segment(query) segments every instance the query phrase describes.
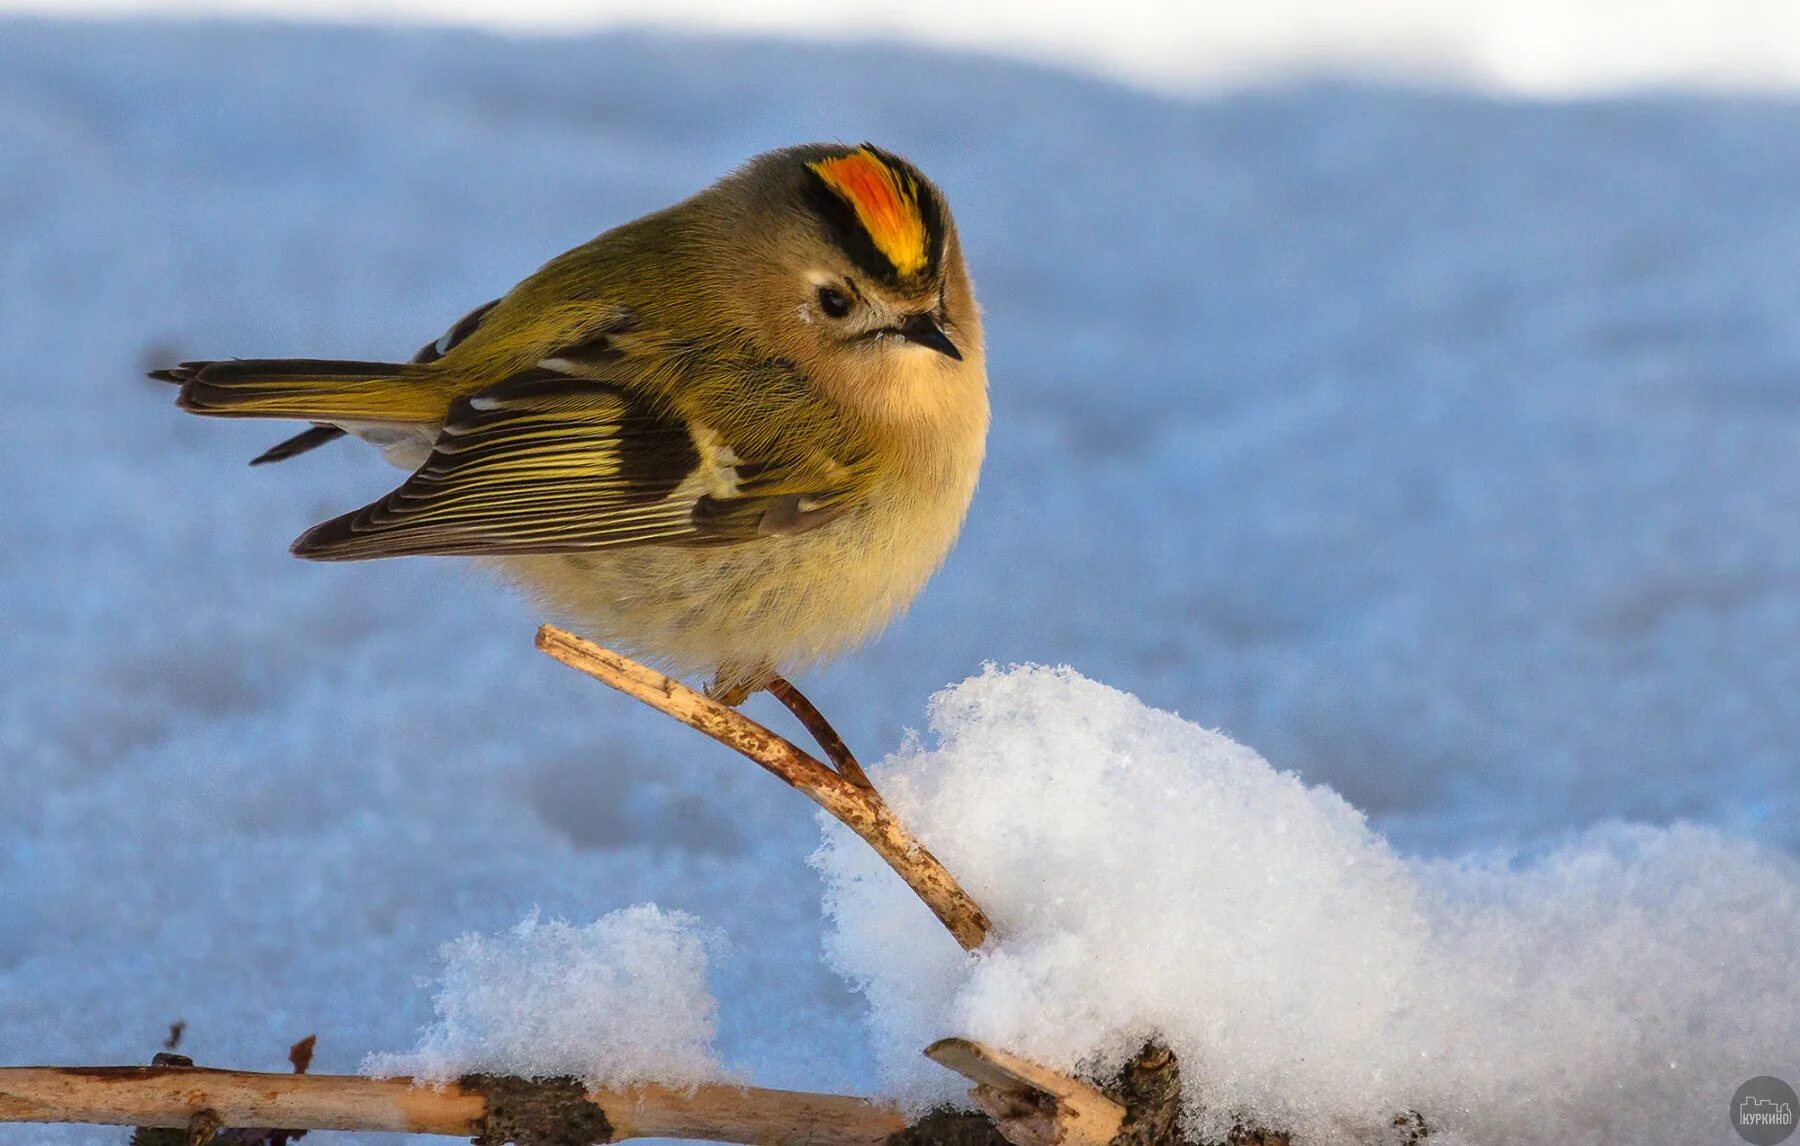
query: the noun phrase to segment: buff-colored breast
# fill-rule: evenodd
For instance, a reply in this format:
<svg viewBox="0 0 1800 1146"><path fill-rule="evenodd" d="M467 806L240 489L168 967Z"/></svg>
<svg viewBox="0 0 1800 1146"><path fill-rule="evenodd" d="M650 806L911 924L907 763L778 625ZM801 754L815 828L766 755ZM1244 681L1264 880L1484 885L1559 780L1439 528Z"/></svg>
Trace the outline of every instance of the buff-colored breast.
<svg viewBox="0 0 1800 1146"><path fill-rule="evenodd" d="M909 604L945 558L958 533L974 489L980 450L969 461L926 481L904 473L872 488L862 505L826 525L794 537L773 536L730 546L650 547L560 555L507 557L496 564L526 589L547 613L589 636L680 674L718 674L722 680L750 684L764 670L794 673L846 651L876 634Z"/></svg>

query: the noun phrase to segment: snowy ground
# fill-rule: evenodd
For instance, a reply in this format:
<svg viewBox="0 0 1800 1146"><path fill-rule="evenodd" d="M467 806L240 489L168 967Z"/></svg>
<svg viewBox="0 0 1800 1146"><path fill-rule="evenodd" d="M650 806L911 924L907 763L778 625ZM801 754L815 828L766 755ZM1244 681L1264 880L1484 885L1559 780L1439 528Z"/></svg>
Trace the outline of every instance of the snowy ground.
<svg viewBox="0 0 1800 1146"><path fill-rule="evenodd" d="M806 805L743 764L531 651L531 613L464 565L430 561L335 567L292 562L284 547L304 526L388 488L392 471L347 445L255 472L242 465L280 430L180 417L140 369L195 354L400 355L566 246L693 189L758 150L807 138L873 139L916 159L950 194L987 310L996 415L991 458L963 544L911 615L877 645L806 682L868 758L896 747L934 691L991 661L1061 663L1230 736L1350 800L1401 850L1432 857L1506 845L1540 853L1597 820L1701 821L1792 854L1800 843L1800 244L1800 104L1674 97L1556 105L1325 84L1178 101L976 57L638 37L539 42L441 32L0 22L0 776L0 1062L145 1060L178 1017L200 1061L279 1068L291 1040L317 1030L321 1071L412 1046L429 1020L438 946L466 931L504 932L534 908L579 922L643 901L695 915L729 944L711 960L723 1064L758 1083L819 1089L875 1085L860 999L821 963L820 881L804 860L820 839ZM44 1141L42 1131L0 1128L0 1143Z"/></svg>

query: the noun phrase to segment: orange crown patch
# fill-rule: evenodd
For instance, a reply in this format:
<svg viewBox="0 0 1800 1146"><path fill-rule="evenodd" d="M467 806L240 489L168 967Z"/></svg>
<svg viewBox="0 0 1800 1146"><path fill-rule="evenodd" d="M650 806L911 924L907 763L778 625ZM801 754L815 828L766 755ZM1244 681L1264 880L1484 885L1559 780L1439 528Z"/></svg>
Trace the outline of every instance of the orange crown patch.
<svg viewBox="0 0 1800 1146"><path fill-rule="evenodd" d="M922 217L913 183L893 169L865 145L843 156L815 161L807 165L825 184L851 207L872 242L901 276L911 276L924 268L929 261L927 225Z"/></svg>

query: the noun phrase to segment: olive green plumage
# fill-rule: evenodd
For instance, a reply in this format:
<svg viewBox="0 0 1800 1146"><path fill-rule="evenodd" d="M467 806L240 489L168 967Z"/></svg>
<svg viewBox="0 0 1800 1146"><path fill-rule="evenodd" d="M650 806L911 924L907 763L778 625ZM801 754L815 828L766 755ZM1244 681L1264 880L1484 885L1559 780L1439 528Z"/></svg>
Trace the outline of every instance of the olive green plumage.
<svg viewBox="0 0 1800 1146"><path fill-rule="evenodd" d="M771 670L804 667L865 638L908 602L948 550L972 494L988 418L980 322L954 226L938 191L905 161L869 147L806 146L764 156L691 199L617 228L560 256L403 364L267 359L190 363L156 375L180 383L183 408L213 416L300 418L318 424L257 460L293 456L347 430L375 443L414 474L386 498L310 530L294 544L297 554L329 561L425 553L488 557L577 627L683 670L712 670L733 697Z"/></svg>

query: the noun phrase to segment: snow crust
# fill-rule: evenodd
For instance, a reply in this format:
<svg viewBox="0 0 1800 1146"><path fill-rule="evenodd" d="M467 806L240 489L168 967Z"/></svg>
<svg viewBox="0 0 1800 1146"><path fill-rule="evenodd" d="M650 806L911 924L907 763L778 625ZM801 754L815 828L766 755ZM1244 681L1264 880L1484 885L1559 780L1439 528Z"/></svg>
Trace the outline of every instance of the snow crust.
<svg viewBox="0 0 1800 1146"><path fill-rule="evenodd" d="M676 1087L717 1079L722 1074L713 1052L717 1008L707 978L706 938L690 915L641 905L611 913L585 926L530 915L504 935L465 934L443 947L443 967L433 1005L437 1018L411 1054L373 1054L363 1062L365 1071L378 1076L410 1075L425 1081L446 1082L473 1071L540 1078L575 1076L598 1088L649 1080Z"/></svg>
<svg viewBox="0 0 1800 1146"><path fill-rule="evenodd" d="M916 1107L958 1099L960 1085L915 1049L954 1031L1064 1067L1113 1071L1151 1037L1180 1055L1193 1130L1221 1140L1238 1119L1297 1132L1304 1143L1375 1139L1405 1110L1427 1112L1436 1142L1693 1142L1715 1137L1723 1115L1718 1096L1799 1047L1800 869L1790 858L1698 826L1595 826L1526 854L1475 853L1431 862L1403 858L1335 793L1273 768L1249 749L1066 669L990 669L933 700L930 737L912 741L872 773L894 807L994 917L998 939L968 959L859 840L834 823L815 861L828 878L829 961L863 990L884 1075Z"/></svg>

